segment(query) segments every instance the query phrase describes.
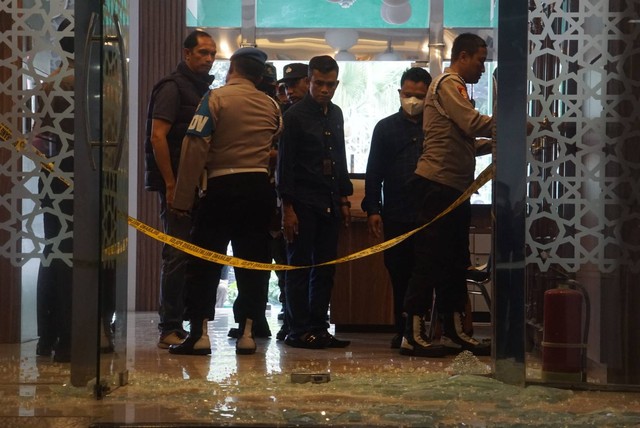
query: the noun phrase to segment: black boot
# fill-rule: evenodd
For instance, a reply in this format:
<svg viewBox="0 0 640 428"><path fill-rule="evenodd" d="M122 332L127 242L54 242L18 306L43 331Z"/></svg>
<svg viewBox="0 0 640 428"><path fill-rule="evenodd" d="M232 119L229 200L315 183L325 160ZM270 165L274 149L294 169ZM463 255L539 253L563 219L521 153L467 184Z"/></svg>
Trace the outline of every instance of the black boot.
<svg viewBox="0 0 640 428"><path fill-rule="evenodd" d="M280 329L277 333L276 336L276 340L280 341L284 341L289 333L289 329L286 323L282 325Z"/></svg>
<svg viewBox="0 0 640 428"><path fill-rule="evenodd" d="M487 356L491 355L491 348L490 344L480 342L472 337L468 336L464 331L464 322L462 313L458 312L447 313L442 315L443 319L443 324L444 330L441 339L441 343L448 349L450 353L455 353L467 350L478 356Z"/></svg>
<svg viewBox="0 0 640 428"><path fill-rule="evenodd" d="M268 338L272 336L272 334L267 320L265 316L260 316L255 319L253 323L253 336L259 338Z"/></svg>
<svg viewBox="0 0 640 428"><path fill-rule="evenodd" d="M257 348L256 343L253 337L253 321L248 318L245 321L245 323L242 336L237 339L236 346L236 354L245 355L249 355L255 353Z"/></svg>
<svg viewBox="0 0 640 428"><path fill-rule="evenodd" d="M262 317L257 320L253 322L253 337L258 338L270 338L272 335L266 317ZM238 339L242 337L244 333L244 327L241 325L244 323L240 323L239 327L230 329L227 335L228 337Z"/></svg>
<svg viewBox="0 0 640 428"><path fill-rule="evenodd" d="M401 345L403 336L403 334L397 333L392 338L390 342L390 348L393 349L399 349Z"/></svg>
<svg viewBox="0 0 640 428"><path fill-rule="evenodd" d="M53 343L55 341L42 337L40 337L37 343L36 348L36 355L38 356L51 357L54 348Z"/></svg>
<svg viewBox="0 0 640 428"><path fill-rule="evenodd" d="M417 315L411 315L406 318L405 331L400 348L400 354L404 355L424 357L442 357L447 354L447 350L441 345L431 343L426 335L424 317Z"/></svg>
<svg viewBox="0 0 640 428"><path fill-rule="evenodd" d="M69 338L60 338L56 344L54 348L54 352L53 361L60 363L67 363L71 361L71 352L70 350L71 346Z"/></svg>
<svg viewBox="0 0 640 428"><path fill-rule="evenodd" d="M175 345L171 345L168 353L182 355L207 355L211 354L211 346L208 334L208 329L207 325L208 319L202 320L191 320L190 327L190 332L186 339L181 344Z"/></svg>

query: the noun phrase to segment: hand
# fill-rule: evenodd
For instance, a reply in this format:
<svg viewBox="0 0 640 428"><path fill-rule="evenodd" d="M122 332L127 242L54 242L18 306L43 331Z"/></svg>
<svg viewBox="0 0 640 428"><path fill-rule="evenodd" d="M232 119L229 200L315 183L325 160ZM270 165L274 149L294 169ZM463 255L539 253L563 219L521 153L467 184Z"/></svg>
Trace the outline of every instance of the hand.
<svg viewBox="0 0 640 428"><path fill-rule="evenodd" d="M169 207L169 211L175 216L179 218L188 217L190 217L190 212L186 210L182 210L174 208L170 206Z"/></svg>
<svg viewBox="0 0 640 428"><path fill-rule="evenodd" d="M167 183L165 187L165 194L167 206L172 206L175 198L175 183Z"/></svg>
<svg viewBox="0 0 640 428"><path fill-rule="evenodd" d="M382 218L380 214L373 214L369 215L367 221L369 233L379 240L382 236L383 228L383 223Z"/></svg>
<svg viewBox="0 0 640 428"><path fill-rule="evenodd" d="M341 207L341 211L343 222L343 224L345 228L349 227L351 220L351 211L349 206L343 205Z"/></svg>
<svg viewBox="0 0 640 428"><path fill-rule="evenodd" d="M296 214L293 208L290 204L284 204L282 212L282 229L284 237L287 243L292 243L298 233L298 219Z"/></svg>

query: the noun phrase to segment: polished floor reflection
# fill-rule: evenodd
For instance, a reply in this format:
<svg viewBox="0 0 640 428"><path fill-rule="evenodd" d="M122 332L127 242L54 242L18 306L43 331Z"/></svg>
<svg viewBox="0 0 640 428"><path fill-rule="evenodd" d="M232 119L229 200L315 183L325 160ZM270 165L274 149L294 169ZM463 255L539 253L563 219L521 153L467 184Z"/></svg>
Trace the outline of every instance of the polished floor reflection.
<svg viewBox="0 0 640 428"><path fill-rule="evenodd" d="M352 340L351 346L343 349L309 350L291 348L273 339L259 339L257 354L236 357L233 339L227 338L228 329L234 325L230 309L223 309L209 326L213 351L210 357L173 355L156 347L156 313L130 313L128 356L129 383L98 402L92 398L92 389L69 386L69 366L35 356L35 341L19 345L0 345L0 426L71 427L130 425L137 426L177 425L300 426L326 425L373 426L602 426L640 426L640 393L574 391L534 386L523 388L500 383L489 376L490 357L477 358L467 354L440 359L413 358L401 356L389 347L390 334L353 333L337 335ZM325 383L293 383L291 375L320 374L315 381L331 380ZM275 309L268 314L274 336L279 327ZM534 363L528 369L535 378L537 368Z"/></svg>

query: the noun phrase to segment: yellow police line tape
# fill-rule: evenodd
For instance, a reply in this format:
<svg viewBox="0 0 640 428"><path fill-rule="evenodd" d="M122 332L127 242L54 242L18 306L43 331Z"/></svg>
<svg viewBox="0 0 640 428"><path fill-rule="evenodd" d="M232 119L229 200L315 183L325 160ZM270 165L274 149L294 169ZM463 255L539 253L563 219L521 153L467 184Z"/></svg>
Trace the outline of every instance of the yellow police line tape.
<svg viewBox="0 0 640 428"><path fill-rule="evenodd" d="M23 139L19 139L13 143L13 145L17 151L23 153L35 163L40 163L40 165L50 173L54 174L54 177L60 180L66 185L70 187L72 183L57 173L53 162L42 161L48 157L32 145L27 145L27 142ZM3 123L0 122L0 141L5 142L12 138L12 132L10 128Z"/></svg>
<svg viewBox="0 0 640 428"><path fill-rule="evenodd" d="M309 268L313 266L296 266L248 261L243 259L210 251L185 241L165 234L128 215L128 224L144 234L156 240L169 245L182 251L205 260L235 267L258 270L291 270ZM337 259L319 264L314 266L321 266L337 264L365 257L385 250L398 244L431 224L446 215L466 200L481 187L494 177L495 171L493 163L485 169L462 195L447 208L427 223L413 230L392 239L357 252Z"/></svg>
<svg viewBox="0 0 640 428"><path fill-rule="evenodd" d="M291 270L307 268L312 266L295 266L270 263L264 263L249 261L235 257L214 252L165 234L128 215L128 224L147 236L197 257L206 260L235 267L257 270ZM447 208L426 224L397 237L349 255L330 261L318 264L314 266L322 266L342 263L361 258L383 251L398 244L436 221L450 212L471 196L475 192L495 176L495 165L491 164L483 171L463 194ZM127 240L115 244L103 250L103 256L110 257L123 253L127 247ZM30 150L38 157L34 162L40 162L41 166L51 173L56 173L54 163L41 161L40 159L48 159L45 155L34 147L29 145ZM12 132L6 125L0 122L0 141L7 142L12 136ZM13 144L18 152L23 152L27 146L26 140L20 139ZM71 182L59 175L54 176L70 187Z"/></svg>
<svg viewBox="0 0 640 428"><path fill-rule="evenodd" d="M35 163L40 163L41 166L55 177L64 183L67 187L71 187L72 182L60 175L56 170L53 162L47 162L48 158L47 156L35 147L27 144L26 140L22 139L19 139L12 144L18 152L24 154ZM103 250L103 256L106 258L114 257L125 252L128 246L127 239L123 240L108 247ZM0 142L8 142L13 136L11 129L0 121Z"/></svg>

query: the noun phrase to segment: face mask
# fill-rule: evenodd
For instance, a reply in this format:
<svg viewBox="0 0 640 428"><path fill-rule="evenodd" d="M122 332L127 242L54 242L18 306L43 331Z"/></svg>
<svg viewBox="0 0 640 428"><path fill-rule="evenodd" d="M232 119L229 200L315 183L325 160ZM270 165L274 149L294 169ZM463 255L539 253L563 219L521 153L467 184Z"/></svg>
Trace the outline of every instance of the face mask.
<svg viewBox="0 0 640 428"><path fill-rule="evenodd" d="M416 116L420 114L423 110L424 104L424 100L419 99L415 97L403 98L401 96L400 100L402 108L409 116Z"/></svg>

